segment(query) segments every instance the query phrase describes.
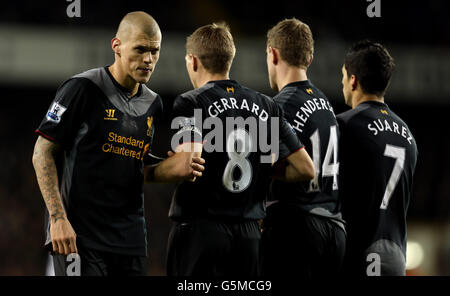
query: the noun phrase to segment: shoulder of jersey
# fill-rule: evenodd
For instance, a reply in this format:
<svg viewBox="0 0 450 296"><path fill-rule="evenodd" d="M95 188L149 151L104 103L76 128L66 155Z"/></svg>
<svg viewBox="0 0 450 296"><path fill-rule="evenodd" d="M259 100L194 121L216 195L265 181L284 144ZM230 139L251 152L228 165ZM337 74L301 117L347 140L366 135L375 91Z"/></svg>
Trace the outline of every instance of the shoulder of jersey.
<svg viewBox="0 0 450 296"><path fill-rule="evenodd" d="M337 119L343 122L347 123L351 120L356 116L362 112L366 110L371 106L367 105L362 105L360 104L355 108L341 113L336 116Z"/></svg>
<svg viewBox="0 0 450 296"><path fill-rule="evenodd" d="M96 68L85 71L77 74L71 77L72 78L87 78L91 80L95 80L100 78L98 77L101 77L103 69L101 66L100 68Z"/></svg>
<svg viewBox="0 0 450 296"><path fill-rule="evenodd" d="M257 91L248 87L244 86L241 85L241 89L245 92L252 93L256 96L262 98L263 100L267 100L273 103L274 101L271 97L263 93Z"/></svg>
<svg viewBox="0 0 450 296"><path fill-rule="evenodd" d="M96 85L92 80L87 77L77 76L73 76L64 81L59 85L58 89L60 89L63 87L67 87L79 89L84 89L84 90L89 87L93 86L95 87Z"/></svg>
<svg viewBox="0 0 450 296"><path fill-rule="evenodd" d="M181 97L193 99L197 98L199 95L210 89L214 87L214 83L208 83L197 89L190 90L179 95Z"/></svg>
<svg viewBox="0 0 450 296"><path fill-rule="evenodd" d="M72 81L75 83L80 86L82 85L86 86L90 85L94 85L104 92L104 88L102 86L102 82L104 78L105 74L106 76L107 74L102 66L98 68L94 68L77 74L73 76L67 80L62 84L64 84L67 82Z"/></svg>
<svg viewBox="0 0 450 296"><path fill-rule="evenodd" d="M294 86L290 86L283 88L278 94L273 97L273 99L276 101L280 101L288 99L294 95L297 92L298 88Z"/></svg>
<svg viewBox="0 0 450 296"><path fill-rule="evenodd" d="M304 92L310 95L315 96L319 95L321 97L326 97L326 95L310 81L309 82L309 86L304 87Z"/></svg>
<svg viewBox="0 0 450 296"><path fill-rule="evenodd" d="M304 95L305 99L307 97L318 97L328 99L322 91L316 87L311 83L309 84L311 85L299 86L294 86L294 85L283 88L273 99L278 100L287 99L298 93L300 95Z"/></svg>
<svg viewBox="0 0 450 296"><path fill-rule="evenodd" d="M396 120L400 122L402 124L409 129L409 127L407 123L391 109L388 107L389 108L384 108L380 107L379 110L381 114L392 117Z"/></svg>
<svg viewBox="0 0 450 296"><path fill-rule="evenodd" d="M306 86L300 88L303 93L308 97L313 98L320 98L328 100L328 97L318 88L313 84L310 81L310 85Z"/></svg>

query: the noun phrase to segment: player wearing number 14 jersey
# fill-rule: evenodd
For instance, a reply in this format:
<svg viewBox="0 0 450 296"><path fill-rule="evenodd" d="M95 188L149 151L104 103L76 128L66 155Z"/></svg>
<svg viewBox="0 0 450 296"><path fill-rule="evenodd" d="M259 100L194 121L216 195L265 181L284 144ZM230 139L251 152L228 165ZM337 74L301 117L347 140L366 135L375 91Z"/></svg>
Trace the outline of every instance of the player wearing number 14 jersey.
<svg viewBox="0 0 450 296"><path fill-rule="evenodd" d="M283 118L279 107L269 97L245 87L227 77L235 51L232 37L226 26L214 24L201 27L188 37L186 47L186 64L189 76L195 89L178 96L174 103L175 122L179 128L173 139L179 138L171 147L199 147L206 162L203 177L193 183L187 182L180 184L174 195L169 215L175 222L170 234L167 266L169 275L180 276L198 275L205 276L255 276L259 274L259 259L260 229L258 220L265 217L264 201L268 190L271 173L272 158L271 154L279 148L278 159L286 158L289 164L283 173L288 179L309 180L315 175L312 161L293 131ZM203 120L196 115L198 111L202 112ZM264 148L263 142L272 146ZM234 122L230 127L229 122Z"/></svg>
<svg viewBox="0 0 450 296"><path fill-rule="evenodd" d="M342 69L343 76L342 81L346 104L353 108L337 116L341 132L340 149L340 192L343 202L343 214L347 224L348 239L346 257L343 265L346 273L354 275L405 275L406 239L406 218L418 152L414 138L405 122L390 109L384 101L384 95L394 67L393 59L381 44L364 41L354 45L347 54Z"/></svg>
<svg viewBox="0 0 450 296"><path fill-rule="evenodd" d="M313 40L311 31L306 24L294 18L281 21L267 33L267 61L270 84L272 88L280 91L273 99L283 110L286 118L296 131L301 142L305 144L306 149L313 159L316 173L314 180L297 183L287 183L281 180L273 180L271 188L270 204L267 208L267 216L264 222L262 242L263 275L285 275L303 278L335 275L339 273L345 253L345 224L341 216L338 198L338 182L339 170L338 147L339 132L333 108L325 95L308 80L306 70L312 60L313 50Z"/></svg>

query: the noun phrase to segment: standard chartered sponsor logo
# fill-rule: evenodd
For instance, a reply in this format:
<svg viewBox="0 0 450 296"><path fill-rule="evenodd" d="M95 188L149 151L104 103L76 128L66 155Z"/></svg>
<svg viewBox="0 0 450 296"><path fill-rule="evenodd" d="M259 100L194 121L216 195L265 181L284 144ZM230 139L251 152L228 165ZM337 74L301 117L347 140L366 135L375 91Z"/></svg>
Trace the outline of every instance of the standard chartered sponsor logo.
<svg viewBox="0 0 450 296"><path fill-rule="evenodd" d="M108 140L111 142L122 143L136 147L143 148L144 142L144 140L138 140L134 138L131 136L127 137L121 136L113 132L110 132L108 135Z"/></svg>
<svg viewBox="0 0 450 296"><path fill-rule="evenodd" d="M143 159L146 151L148 152L149 144L145 145L144 149L144 140L138 140L131 136L127 137L121 136L114 132L109 132L108 137L108 142L102 145L102 151L106 153L111 153L128 157L139 159Z"/></svg>

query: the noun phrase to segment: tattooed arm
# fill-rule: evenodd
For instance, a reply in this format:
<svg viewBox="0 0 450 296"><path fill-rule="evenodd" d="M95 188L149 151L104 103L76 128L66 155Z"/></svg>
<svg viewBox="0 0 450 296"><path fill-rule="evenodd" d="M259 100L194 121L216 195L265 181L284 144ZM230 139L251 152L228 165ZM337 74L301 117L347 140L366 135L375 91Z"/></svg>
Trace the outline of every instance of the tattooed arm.
<svg viewBox="0 0 450 296"><path fill-rule="evenodd" d="M50 216L50 232L52 240L53 251L58 254L64 254L77 253L76 242L76 235L68 219L63 206L59 190L58 178L55 160L58 154L62 152L61 148L58 144L48 140L41 136L39 136L36 142L32 159L38 182L40 189Z"/></svg>

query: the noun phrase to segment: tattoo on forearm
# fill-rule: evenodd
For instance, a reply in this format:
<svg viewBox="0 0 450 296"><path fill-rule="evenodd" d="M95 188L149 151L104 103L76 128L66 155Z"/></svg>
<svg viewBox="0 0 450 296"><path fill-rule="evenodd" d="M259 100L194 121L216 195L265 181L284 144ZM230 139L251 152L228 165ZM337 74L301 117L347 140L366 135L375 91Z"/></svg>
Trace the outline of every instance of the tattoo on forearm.
<svg viewBox="0 0 450 296"><path fill-rule="evenodd" d="M64 213L63 213L58 210L57 210L51 215L52 219L53 223L54 223L59 220L61 220L59 219L65 220L65 216Z"/></svg>
<svg viewBox="0 0 450 296"><path fill-rule="evenodd" d="M58 179L55 158L58 152L59 148L56 144L40 137L39 137L34 150L33 161L39 186L49 213L52 218L52 222L55 222L61 219L65 219L66 215L62 203L58 186Z"/></svg>

